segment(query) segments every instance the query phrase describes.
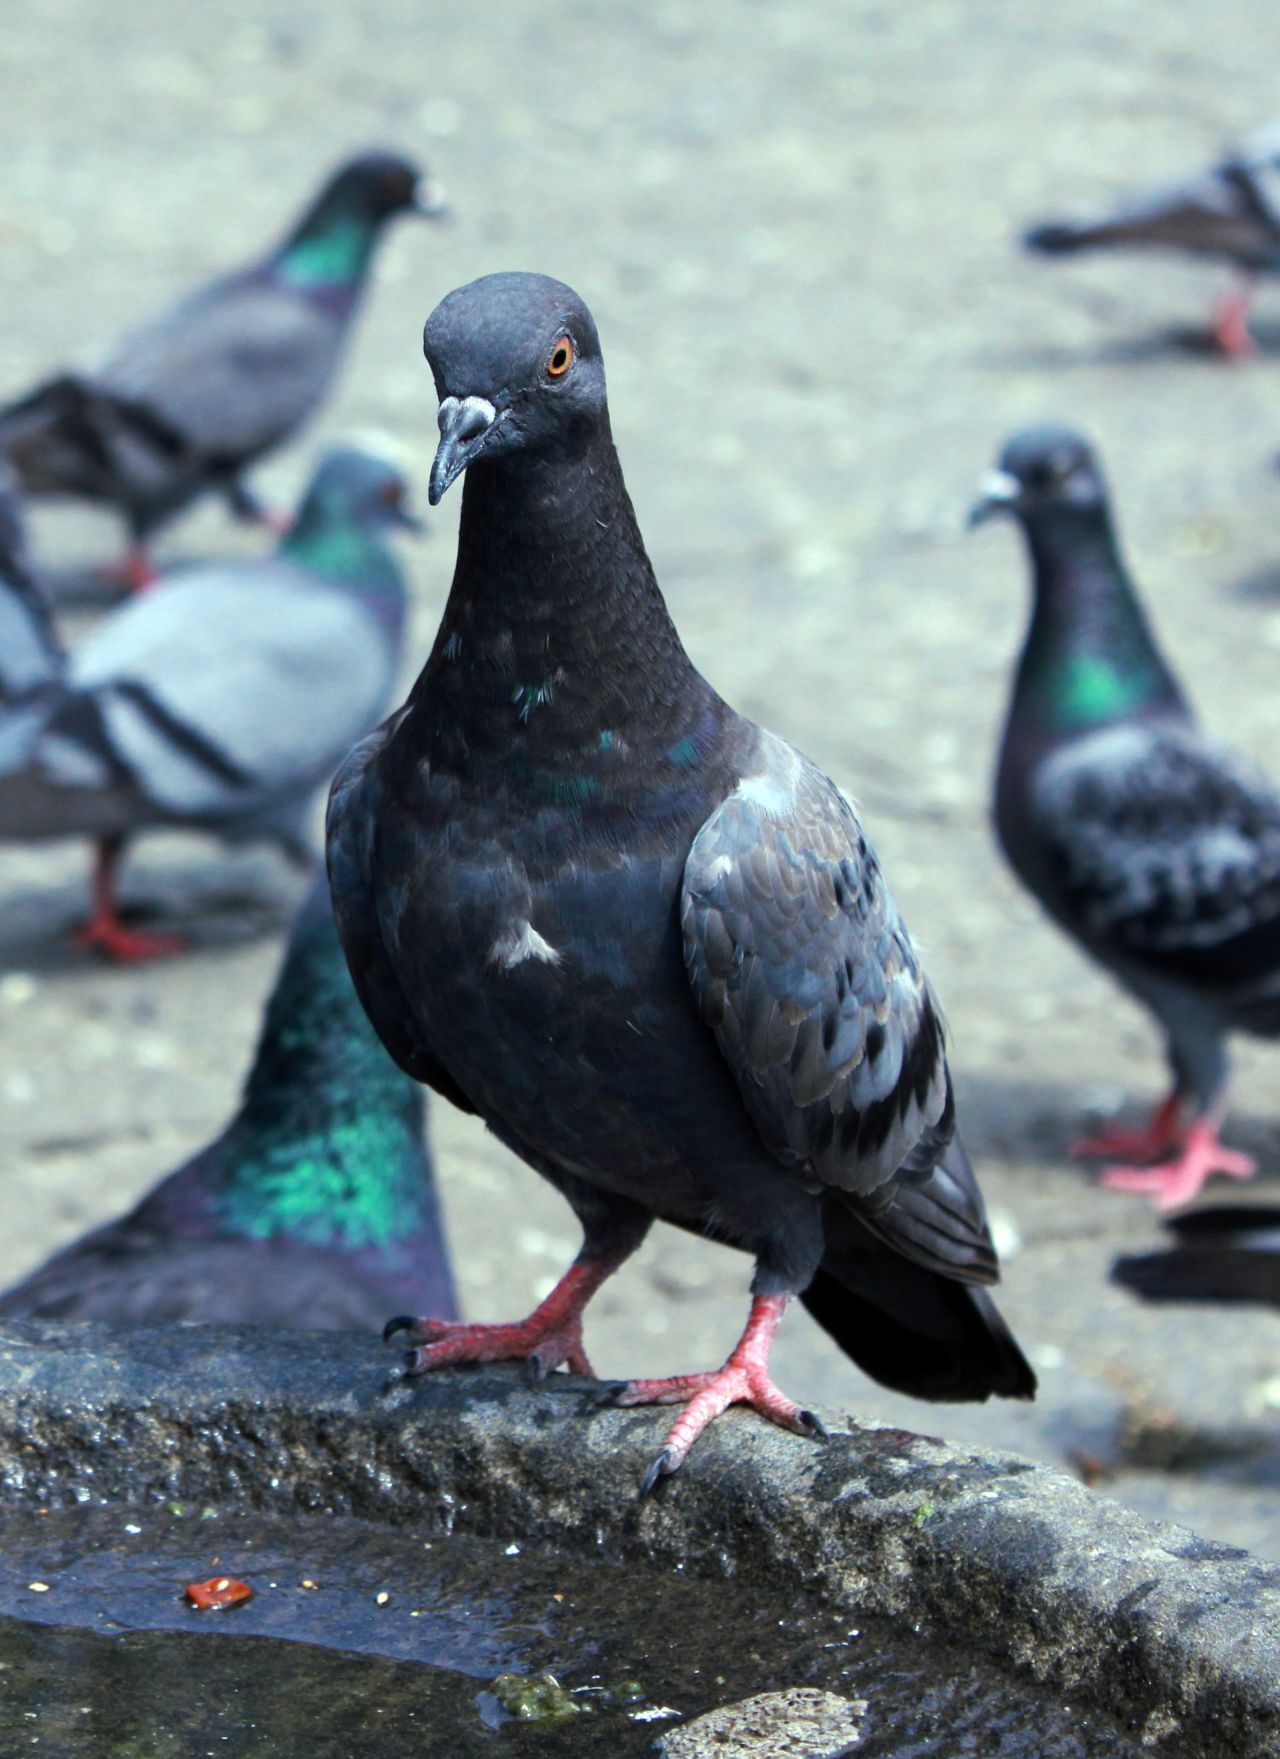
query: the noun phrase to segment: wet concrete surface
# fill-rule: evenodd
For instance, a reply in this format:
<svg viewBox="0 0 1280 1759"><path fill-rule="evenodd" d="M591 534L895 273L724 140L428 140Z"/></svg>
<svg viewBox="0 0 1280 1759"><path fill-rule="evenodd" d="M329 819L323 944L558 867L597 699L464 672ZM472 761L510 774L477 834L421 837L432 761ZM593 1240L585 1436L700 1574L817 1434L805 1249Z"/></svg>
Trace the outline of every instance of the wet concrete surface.
<svg viewBox="0 0 1280 1759"><path fill-rule="evenodd" d="M1039 919L999 864L985 821L992 748L1027 603L1023 566L1009 531L961 532L975 480L1010 427L1048 414L1087 425L1105 448L1129 551L1163 633L1208 721L1263 763L1280 769L1280 489L1269 463L1280 437L1280 349L1228 367L1185 343L1220 282L1211 271L1120 259L1060 267L1020 259L1010 242L1022 222L1194 164L1275 104L1270 18L1238 0L1201 15L1145 0L1118 20L1097 0L1048 16L1000 3L686 5L457 8L383 0L359 8L210 4L195 25L152 0L120 13L88 0L59 0L7 22L0 62L11 70L10 165L0 202L8 275L0 387L14 390L275 233L323 165L370 139L419 150L449 186L456 217L447 228L402 226L388 242L339 392L307 441L260 472L263 489L288 501L321 441L375 425L394 434L423 490L436 426L420 323L447 288L492 268L535 267L574 282L595 309L605 345L616 434L642 526L687 646L728 698L798 743L856 795L949 1014L964 1125L1007 1252L1003 1306L1042 1378L1035 1407L929 1408L871 1388L799 1312L789 1318L775 1358L780 1383L836 1420L853 1411L1077 1468L1132 1505L1280 1557L1280 1315L1142 1308L1104 1281L1110 1258L1156 1240L1146 1203L1100 1191L1061 1152L1084 1116L1146 1105L1164 1081L1155 1033ZM0 848L0 1158L5 1195L0 1281L130 1200L223 1123L246 1064L299 883L272 855L152 838L131 861L127 894L191 935L189 958L141 971L106 970L67 950L60 933L84 905L85 852ZM437 1105L431 1122L465 1307L478 1318L523 1313L575 1249L573 1225L558 1199L473 1124ZM594 1303L587 1339L602 1374L657 1373L719 1362L741 1324L748 1267L730 1254L661 1232ZM1241 1044L1228 1139L1260 1155L1259 1198L1276 1195L1275 1052ZM115 552L115 525L69 509L40 510L37 551L62 577ZM449 583L456 500L409 555L418 599L413 651L423 654ZM211 506L170 533L165 558L252 551L258 541ZM1262 291L1259 315L1275 343L1280 290ZM67 612L72 639L94 612Z"/></svg>

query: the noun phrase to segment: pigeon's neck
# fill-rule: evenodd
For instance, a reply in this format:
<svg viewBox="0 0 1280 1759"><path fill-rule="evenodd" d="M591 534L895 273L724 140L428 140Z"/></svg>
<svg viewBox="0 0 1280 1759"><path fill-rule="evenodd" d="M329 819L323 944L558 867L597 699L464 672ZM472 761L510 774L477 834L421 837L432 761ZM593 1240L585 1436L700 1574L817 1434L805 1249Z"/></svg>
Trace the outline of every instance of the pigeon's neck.
<svg viewBox="0 0 1280 1759"><path fill-rule="evenodd" d="M466 475L455 578L434 647L414 692L414 739L424 741L430 761L461 774L498 766L527 793L572 806L586 803L647 760L692 770L715 745L728 710L688 659L654 578L607 427L601 428L578 456L474 464Z"/></svg>
<svg viewBox="0 0 1280 1759"><path fill-rule="evenodd" d="M369 266L379 233L379 220L372 215L321 206L305 217L277 254L274 266L275 275L287 285L305 291L323 292L335 289L355 289L362 281Z"/></svg>
<svg viewBox="0 0 1280 1759"><path fill-rule="evenodd" d="M1164 661L1128 577L1106 508L1047 512L1028 522L1026 532L1032 562L1035 604L1017 675L1014 704L1056 731L1083 729L1122 719L1137 712L1184 706L1180 691Z"/></svg>
<svg viewBox="0 0 1280 1759"><path fill-rule="evenodd" d="M380 536L356 520L321 510L304 510L294 526L281 541L278 555L312 574L357 591L360 598L372 606L382 622L396 635L402 625L406 600L405 582L395 557Z"/></svg>
<svg viewBox="0 0 1280 1759"><path fill-rule="evenodd" d="M297 931L270 1005L240 1111L217 1146L223 1171L213 1199L219 1233L251 1239L288 1238L307 1244L353 1251L369 1248L381 1250L438 1225L436 1199L424 1146L421 1089L396 1067L376 1037L355 994L327 903L319 898Z"/></svg>

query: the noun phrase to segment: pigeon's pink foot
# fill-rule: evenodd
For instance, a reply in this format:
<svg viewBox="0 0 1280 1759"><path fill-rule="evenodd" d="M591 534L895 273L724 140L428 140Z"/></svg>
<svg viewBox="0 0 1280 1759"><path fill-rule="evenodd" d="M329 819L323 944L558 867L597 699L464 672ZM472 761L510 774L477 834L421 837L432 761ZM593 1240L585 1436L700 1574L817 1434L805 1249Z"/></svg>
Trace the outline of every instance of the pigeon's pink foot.
<svg viewBox="0 0 1280 1759"><path fill-rule="evenodd" d="M615 1265L598 1261L578 1262L571 1266L553 1290L526 1320L512 1324L474 1324L430 1319L394 1318L384 1327L384 1340L403 1331L415 1346L406 1353L405 1373L412 1375L441 1366L484 1363L514 1359L530 1362L541 1376L565 1364L572 1373L595 1378L583 1345L582 1316L588 1301Z"/></svg>
<svg viewBox="0 0 1280 1759"><path fill-rule="evenodd" d="M1158 1211L1166 1211L1190 1202L1199 1192L1206 1180L1216 1173L1238 1179L1248 1179L1256 1173L1256 1161L1249 1155L1226 1148L1219 1142L1216 1123L1203 1120L1191 1125L1178 1157L1159 1165L1143 1167L1113 1166L1103 1170L1100 1183L1111 1189L1150 1195Z"/></svg>
<svg viewBox="0 0 1280 1759"><path fill-rule="evenodd" d="M1248 318L1252 289L1227 294L1219 304L1213 328L1214 341L1225 356L1232 359L1245 359L1257 352L1256 345L1249 329Z"/></svg>
<svg viewBox="0 0 1280 1759"><path fill-rule="evenodd" d="M641 1482L641 1496L648 1494L659 1478L677 1471L702 1431L731 1404L744 1403L781 1426L821 1440L827 1433L819 1418L780 1392L768 1374L768 1351L788 1300L786 1296L754 1296L745 1332L725 1364L719 1370L652 1380L634 1380L609 1390L606 1402L619 1406L684 1403L684 1409Z"/></svg>
<svg viewBox="0 0 1280 1759"><path fill-rule="evenodd" d="M80 948L97 951L118 963L136 963L177 954L185 950L185 944L181 937L172 934L152 933L132 929L122 922L113 908L97 910L94 915L72 934L73 944Z"/></svg>
<svg viewBox="0 0 1280 1759"><path fill-rule="evenodd" d="M1176 1094L1170 1094L1155 1110L1145 1124L1137 1128L1117 1126L1075 1140L1067 1147L1071 1158L1120 1157L1140 1163L1150 1162L1178 1148L1186 1137L1187 1127L1183 1121L1181 1101Z"/></svg>

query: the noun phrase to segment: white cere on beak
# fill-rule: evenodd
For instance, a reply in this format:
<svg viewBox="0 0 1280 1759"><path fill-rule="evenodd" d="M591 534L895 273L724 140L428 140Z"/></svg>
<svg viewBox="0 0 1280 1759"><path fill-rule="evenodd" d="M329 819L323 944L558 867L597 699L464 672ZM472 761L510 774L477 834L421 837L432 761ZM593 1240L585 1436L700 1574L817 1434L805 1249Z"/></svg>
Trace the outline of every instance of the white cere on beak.
<svg viewBox="0 0 1280 1759"><path fill-rule="evenodd" d="M496 409L491 401L473 395L462 399L450 396L441 401L438 408L438 428L443 433L447 427L458 429L469 435L477 435L491 426L496 417Z"/></svg>
<svg viewBox="0 0 1280 1759"><path fill-rule="evenodd" d="M1018 498L1023 490L1019 480L1013 473L994 467L984 473L979 486L981 498L986 501L994 503L1012 502Z"/></svg>

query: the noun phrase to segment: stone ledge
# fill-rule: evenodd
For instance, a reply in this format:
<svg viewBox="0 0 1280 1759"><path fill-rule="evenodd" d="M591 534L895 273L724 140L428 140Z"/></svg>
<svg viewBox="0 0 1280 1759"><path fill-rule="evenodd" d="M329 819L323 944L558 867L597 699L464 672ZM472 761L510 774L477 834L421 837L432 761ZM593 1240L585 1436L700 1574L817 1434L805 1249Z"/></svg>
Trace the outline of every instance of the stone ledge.
<svg viewBox="0 0 1280 1759"><path fill-rule="evenodd" d="M376 1521L575 1543L805 1589L861 1613L881 1612L982 1652L1128 1722L1156 1748L1166 1738L1208 1755L1280 1755L1280 1569L1176 1527L1150 1524L1059 1474L1003 1453L975 1454L884 1426L858 1427L820 1447L735 1413L715 1423L683 1470L642 1505L634 1490L670 1419L670 1413L589 1409L590 1384L559 1376L534 1389L516 1367L443 1372L381 1395L388 1354L364 1337L209 1328L113 1328L0 1323L0 1506L180 1498L314 1512L334 1510Z"/></svg>

